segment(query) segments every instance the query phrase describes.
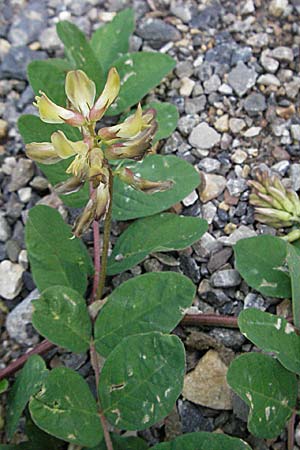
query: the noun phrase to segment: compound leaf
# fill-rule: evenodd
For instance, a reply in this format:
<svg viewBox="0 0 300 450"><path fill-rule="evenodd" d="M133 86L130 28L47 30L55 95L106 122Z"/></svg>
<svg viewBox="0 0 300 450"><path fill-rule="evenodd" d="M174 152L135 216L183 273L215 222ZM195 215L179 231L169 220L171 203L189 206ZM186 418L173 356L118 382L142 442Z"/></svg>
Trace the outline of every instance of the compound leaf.
<svg viewBox="0 0 300 450"><path fill-rule="evenodd" d="M153 447L153 450L222 450L251 450L248 444L243 441L242 439L230 437L225 435L216 433L200 432L196 432L194 433L189 433L179 437L172 441L164 443L159 444Z"/></svg>

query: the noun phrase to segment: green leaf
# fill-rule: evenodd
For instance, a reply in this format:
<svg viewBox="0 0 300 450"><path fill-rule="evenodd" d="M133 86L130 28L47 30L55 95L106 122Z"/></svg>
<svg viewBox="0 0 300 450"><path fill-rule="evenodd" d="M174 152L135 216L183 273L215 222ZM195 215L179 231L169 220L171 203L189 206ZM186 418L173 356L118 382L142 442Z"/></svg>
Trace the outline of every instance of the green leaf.
<svg viewBox="0 0 300 450"><path fill-rule="evenodd" d="M95 324L95 345L98 352L105 357L114 349L123 338L131 335L153 331L158 331L166 333L172 331L182 318L185 310L192 304L195 293L195 288L192 282L186 277L177 273L169 272L163 273L150 273L139 276L127 281L114 290L101 310Z"/></svg>
<svg viewBox="0 0 300 450"><path fill-rule="evenodd" d="M39 333L57 345L64 347L73 352L85 352L89 347L92 329L91 328L91 323L85 300L78 292L70 288L63 286L52 286L44 291L39 299L33 303L34 307L34 311L32 319L32 323Z"/></svg>
<svg viewBox="0 0 300 450"><path fill-rule="evenodd" d="M114 450L147 450L148 446L145 441L138 437L122 437L115 434L111 434L111 438L113 445ZM100 443L100 445L91 449L85 449L88 450L107 450L107 447L104 440Z"/></svg>
<svg viewBox="0 0 300 450"><path fill-rule="evenodd" d="M28 450L61 450L65 448L65 442L62 441L44 432L37 427L32 421L29 416L26 421L25 432L29 440L28 446Z"/></svg>
<svg viewBox="0 0 300 450"><path fill-rule="evenodd" d="M173 132L176 128L179 117L179 114L176 106L170 103L154 102L150 102L142 109L154 108L157 113L156 119L158 123L158 129L155 135L153 142L154 144L160 140L169 137Z"/></svg>
<svg viewBox="0 0 300 450"><path fill-rule="evenodd" d="M21 415L32 395L33 395L40 390L41 386L48 374L45 363L41 357L37 355L32 355L27 361L17 378L9 394L8 401L8 407L6 429L8 438L11 439L17 427Z"/></svg>
<svg viewBox="0 0 300 450"><path fill-rule="evenodd" d="M52 133L58 130L63 131L70 140L75 141L80 140L81 136L78 129L65 124L49 124L42 121L39 117L32 115L24 115L19 118L18 125L19 130L25 143L25 144L33 142L49 142ZM71 158L52 165L37 164L46 176L51 184L54 185L66 180L70 176L66 174L66 170L73 158ZM74 207L81 207L87 203L89 195L88 183L78 192L68 195L63 195L60 197L67 206Z"/></svg>
<svg viewBox="0 0 300 450"><path fill-rule="evenodd" d="M300 269L300 255L299 250L292 245L287 244L287 262L291 279L292 298L293 310L293 321L295 326L299 329L300 327L300 283L299 279Z"/></svg>
<svg viewBox="0 0 300 450"><path fill-rule="evenodd" d="M9 386L8 380L4 379L3 378L0 382L0 394L5 392L5 390L6 392Z"/></svg>
<svg viewBox="0 0 300 450"><path fill-rule="evenodd" d="M234 360L229 368L227 375L227 380L232 389L250 406L250 412L248 422L248 428L251 433L260 438L274 438L278 436L285 426L286 422L291 415L296 404L297 394L297 380L296 376L281 366L279 362L267 355L256 353L249 353L240 356Z"/></svg>
<svg viewBox="0 0 300 450"><path fill-rule="evenodd" d="M36 60L31 62L28 66L28 77L31 85L36 95L39 95L40 91L42 91L54 102L62 106L66 106L65 82L65 78L68 71L72 69L72 65L67 60L61 59L51 59L47 60Z"/></svg>
<svg viewBox="0 0 300 450"><path fill-rule="evenodd" d="M251 450L248 444L243 441L242 439L230 437L225 435L216 433L200 432L193 433L189 433L179 437L172 441L159 444L153 447L152 450L221 450Z"/></svg>
<svg viewBox="0 0 300 450"><path fill-rule="evenodd" d="M60 39L63 43L65 47L65 52L68 59L73 66L74 69L82 69L88 76L91 79L95 82L98 95L100 93L104 85L104 76L102 67L84 33L74 24L68 21L62 21L57 23L57 33Z"/></svg>
<svg viewBox="0 0 300 450"><path fill-rule="evenodd" d="M242 239L238 241L234 248L237 269L248 284L253 288L265 295L280 298L291 297L291 284L286 263L286 257L287 245L285 241L278 237L265 235L246 239Z"/></svg>
<svg viewBox="0 0 300 450"><path fill-rule="evenodd" d="M107 113L109 115L117 115L124 111L128 108L136 104L153 88L160 83L163 78L175 67L176 63L174 59L167 55L157 52L139 52L135 53L129 53L114 61L114 67L116 67L121 79L121 87L119 95L115 102L109 109Z"/></svg>
<svg viewBox="0 0 300 450"><path fill-rule="evenodd" d="M241 312L238 319L240 330L248 339L265 352L272 352L285 368L293 372L300 374L300 336L298 336L293 327L283 318L255 309L248 309Z"/></svg>
<svg viewBox="0 0 300 450"><path fill-rule="evenodd" d="M201 219L190 217L186 217L168 213L164 213L157 215L140 219L131 224L119 238L116 243L108 262L108 274L113 275L129 269L143 260L149 253L184 249L200 239L207 229L207 222Z"/></svg>
<svg viewBox="0 0 300 450"><path fill-rule="evenodd" d="M32 419L37 426L46 432L65 441L84 446L96 446L103 437L102 426L101 428L96 402L87 384L81 376L69 368L63 367L52 369L44 383L42 390L35 395L30 401L29 408Z"/></svg>
<svg viewBox="0 0 300 450"><path fill-rule="evenodd" d="M87 284L87 277L92 271L92 263L86 248L80 240L74 237L69 226L65 224L59 213L55 210L46 206L37 206L30 210L26 224L25 234L26 236L26 244L33 277L37 287L40 292L49 287L60 285L72 288L83 294L85 292Z"/></svg>
<svg viewBox="0 0 300 450"><path fill-rule="evenodd" d="M152 425L165 417L171 410L182 389L185 366L185 358L183 345L177 336L164 335L156 332L145 334L139 334L125 338L109 355L102 370L99 388L100 401L105 415L112 424L121 429L135 430L148 428Z"/></svg>
<svg viewBox="0 0 300 450"><path fill-rule="evenodd" d="M95 54L102 66L105 72L112 66L114 61L119 58L123 54L129 51L129 38L135 28L133 9L127 8L117 14L111 22L98 28L93 34L91 40L91 46Z"/></svg>
<svg viewBox="0 0 300 450"><path fill-rule="evenodd" d="M126 165L135 173L146 179L156 181L173 180L173 186L169 190L152 194L147 194L134 189L120 181L117 176L114 180L113 215L116 220L129 220L135 218L144 217L155 214L167 209L187 196L200 184L200 180L199 175L192 165L181 159L174 156L149 155L141 163L134 163L130 162Z"/></svg>

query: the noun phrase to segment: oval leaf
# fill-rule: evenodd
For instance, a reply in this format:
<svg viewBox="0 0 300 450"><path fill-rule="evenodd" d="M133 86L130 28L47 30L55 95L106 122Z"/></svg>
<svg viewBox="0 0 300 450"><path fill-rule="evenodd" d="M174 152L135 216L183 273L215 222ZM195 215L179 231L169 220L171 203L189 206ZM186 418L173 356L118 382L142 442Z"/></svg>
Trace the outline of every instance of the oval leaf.
<svg viewBox="0 0 300 450"><path fill-rule="evenodd" d="M135 26L133 9L127 8L117 14L111 22L100 27L93 33L90 44L95 54L102 66L105 72L112 66L114 61L119 58L123 54L129 51L129 36L133 33Z"/></svg>
<svg viewBox="0 0 300 450"><path fill-rule="evenodd" d="M65 81L66 73L70 70L72 70L72 65L67 60L61 59L50 59L48 60L36 60L31 62L28 66L28 77L31 85L36 95L39 95L40 91L42 91L48 95L50 99L61 106L65 106L66 102L65 85Z"/></svg>
<svg viewBox="0 0 300 450"><path fill-rule="evenodd" d="M207 230L207 222L201 219L190 217L178 216L174 214L165 213L154 216L138 220L129 226L119 238L116 243L108 263L108 274L111 275L127 270L140 262L150 253L160 251L160 252L184 249L200 239Z"/></svg>
<svg viewBox="0 0 300 450"><path fill-rule="evenodd" d="M185 308L188 308L192 304L195 293L195 288L192 282L186 276L171 272L163 273L150 273L139 276L127 281L114 290L101 310L95 324L95 345L98 352L105 357L114 349L123 338L131 335L153 331L169 332L174 329L184 315Z"/></svg>
<svg viewBox="0 0 300 450"><path fill-rule="evenodd" d="M41 386L48 374L45 363L41 357L37 355L32 355L27 361L17 378L9 394L8 401L8 407L6 429L8 438L11 439L17 427L20 418L24 409L32 396L40 390Z"/></svg>
<svg viewBox="0 0 300 450"><path fill-rule="evenodd" d="M138 191L123 183L116 177L114 183L113 210L113 215L116 220L127 220L156 214L169 208L176 203L183 199L193 191L200 183L199 175L191 164L174 156L149 155L140 163L133 163L126 164L132 171L143 178L155 181L171 180L173 184L169 190L152 194L148 194Z"/></svg>
<svg viewBox="0 0 300 450"><path fill-rule="evenodd" d="M57 345L64 347L73 352L85 352L89 347L92 328L85 300L78 292L70 288L63 286L54 286L45 290L37 301L34 301L34 311L32 319L32 323L39 333Z"/></svg>
<svg viewBox="0 0 300 450"><path fill-rule="evenodd" d="M46 432L65 441L84 446L95 446L101 441L103 434L97 409L96 402L87 384L82 377L70 369L65 367L59 367L51 371L44 383L42 390L31 399L29 406L30 412L32 419L37 426Z"/></svg>
<svg viewBox="0 0 300 450"><path fill-rule="evenodd" d="M110 422L119 428L129 430L144 429L149 427L166 416L172 408L182 389L185 366L185 358L183 345L178 337L153 332L146 334L139 334L125 338L109 355L102 370L99 388L100 401L105 415Z"/></svg>
<svg viewBox="0 0 300 450"><path fill-rule="evenodd" d="M5 392L8 389L9 385L8 380L4 379L3 378L0 382L0 394Z"/></svg>
<svg viewBox="0 0 300 450"><path fill-rule="evenodd" d="M37 287L40 292L49 287L59 285L73 288L82 294L85 292L87 284L87 276L91 273L92 267L92 262L85 247L80 240L74 237L69 226L65 224L59 213L48 206L37 206L30 210L26 225L26 244L33 277Z"/></svg>
<svg viewBox="0 0 300 450"><path fill-rule="evenodd" d="M68 59L73 66L74 69L82 69L88 76L91 79L95 82L98 95L100 92L104 85L104 76L102 67L84 33L74 24L68 21L59 21L56 28L58 36L65 46L65 52Z"/></svg>
<svg viewBox="0 0 300 450"><path fill-rule="evenodd" d="M242 439L234 438L224 435L215 433L201 432L197 432L193 433L189 433L179 437L172 441L160 444L154 446L152 450L221 450L251 450L248 444L245 443Z"/></svg>
<svg viewBox="0 0 300 450"><path fill-rule="evenodd" d="M119 95L114 103L109 109L107 113L109 115L117 115L124 111L128 108L136 104L153 88L160 83L163 78L175 67L176 63L174 59L167 55L157 52L138 52L134 53L129 53L116 60L113 65L117 70L121 79L121 87Z"/></svg>
<svg viewBox="0 0 300 450"><path fill-rule="evenodd" d="M158 129L155 135L153 142L154 144L160 140L169 137L173 132L176 128L179 117L178 111L175 105L169 103L155 102L150 102L142 109L154 108L157 113L156 119L158 123Z"/></svg>
<svg viewBox="0 0 300 450"><path fill-rule="evenodd" d="M284 367L293 372L300 373L300 337L296 333L294 327L283 318L255 309L246 309L239 315L238 322L241 332L252 342L257 346L266 352L273 352Z"/></svg>
<svg viewBox="0 0 300 450"><path fill-rule="evenodd" d="M250 412L248 422L249 431L256 436L262 438L273 438L278 436L285 426L286 422L291 415L296 404L297 394L297 380L296 376L281 366L276 360L269 356L263 354L253 353L249 353L240 356L233 361L229 368L227 375L227 380L232 389L250 406Z"/></svg>
<svg viewBox="0 0 300 450"><path fill-rule="evenodd" d="M234 248L237 269L248 284L253 288L265 295L280 298L291 297L291 284L286 263L286 259L287 245L285 241L280 238L266 235L239 240Z"/></svg>

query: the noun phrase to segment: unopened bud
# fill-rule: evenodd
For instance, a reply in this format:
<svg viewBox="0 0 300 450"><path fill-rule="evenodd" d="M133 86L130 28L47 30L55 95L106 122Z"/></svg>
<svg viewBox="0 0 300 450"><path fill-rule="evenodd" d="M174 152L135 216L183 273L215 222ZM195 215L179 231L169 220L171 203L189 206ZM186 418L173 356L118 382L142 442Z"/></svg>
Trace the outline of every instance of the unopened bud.
<svg viewBox="0 0 300 450"><path fill-rule="evenodd" d="M81 179L74 176L69 178L65 181L58 184L54 188L57 194L62 195L67 195L78 192L83 186L85 181Z"/></svg>
<svg viewBox="0 0 300 450"><path fill-rule="evenodd" d="M122 168L117 174L122 181L131 186L135 189L151 194L164 191L170 189L172 186L173 182L168 180L164 181L153 181L144 179L135 175L130 169L126 168Z"/></svg>

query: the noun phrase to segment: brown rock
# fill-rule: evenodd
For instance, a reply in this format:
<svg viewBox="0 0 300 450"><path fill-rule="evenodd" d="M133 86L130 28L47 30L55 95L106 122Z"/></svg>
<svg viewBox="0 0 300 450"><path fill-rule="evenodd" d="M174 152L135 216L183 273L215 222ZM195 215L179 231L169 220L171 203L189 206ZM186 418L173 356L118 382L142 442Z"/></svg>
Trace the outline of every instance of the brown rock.
<svg viewBox="0 0 300 450"><path fill-rule="evenodd" d="M226 178L220 175L202 173L201 176L203 183L201 184L200 191L200 199L203 203L207 203L209 201L218 197L224 190L226 185Z"/></svg>
<svg viewBox="0 0 300 450"><path fill-rule="evenodd" d="M183 396L191 402L211 408L221 410L228 410L232 409L231 392L226 380L227 366L222 361L218 353L213 350L209 350L202 358L199 362L196 368L185 376L183 392Z"/></svg>

